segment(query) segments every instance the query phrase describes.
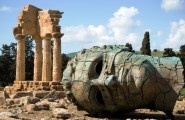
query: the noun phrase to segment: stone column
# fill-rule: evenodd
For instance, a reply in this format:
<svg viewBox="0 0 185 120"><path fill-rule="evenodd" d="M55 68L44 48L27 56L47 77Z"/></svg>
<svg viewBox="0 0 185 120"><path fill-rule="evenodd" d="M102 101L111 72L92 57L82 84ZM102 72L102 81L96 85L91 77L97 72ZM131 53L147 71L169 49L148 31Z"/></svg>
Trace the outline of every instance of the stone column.
<svg viewBox="0 0 185 120"><path fill-rule="evenodd" d="M51 81L51 38L52 38L51 34L47 34L42 38L44 38L43 43L44 41L43 53L43 57L42 72L42 81Z"/></svg>
<svg viewBox="0 0 185 120"><path fill-rule="evenodd" d="M38 36L33 36L33 37L35 41L35 45L34 60L34 74L33 81L41 81L42 79L42 37Z"/></svg>
<svg viewBox="0 0 185 120"><path fill-rule="evenodd" d="M17 49L16 64L16 81L25 81L25 38L26 38L24 34L16 34L15 37L17 41Z"/></svg>
<svg viewBox="0 0 185 120"><path fill-rule="evenodd" d="M61 80L61 37L64 35L58 32L57 32L52 34L53 36L54 43L53 52L53 70L52 74L53 72L52 77L53 77L52 81L55 82L60 82Z"/></svg>

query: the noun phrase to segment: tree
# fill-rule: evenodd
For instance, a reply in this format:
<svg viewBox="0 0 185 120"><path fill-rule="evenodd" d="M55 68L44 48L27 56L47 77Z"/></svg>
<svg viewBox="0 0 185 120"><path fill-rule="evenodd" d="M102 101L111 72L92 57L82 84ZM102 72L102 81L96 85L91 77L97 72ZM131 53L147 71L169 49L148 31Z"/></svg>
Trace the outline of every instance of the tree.
<svg viewBox="0 0 185 120"><path fill-rule="evenodd" d="M176 55L172 48L165 48L164 50L163 57L171 57L176 56Z"/></svg>
<svg viewBox="0 0 185 120"><path fill-rule="evenodd" d="M154 49L153 52L158 52L158 50L156 49Z"/></svg>
<svg viewBox="0 0 185 120"><path fill-rule="evenodd" d="M11 43L10 45L3 44L2 48L0 50L2 54L1 53L0 60L0 81L2 86L6 86L7 85L12 84L15 79L15 71L16 67L15 69L16 52L16 45L15 43Z"/></svg>
<svg viewBox="0 0 185 120"><path fill-rule="evenodd" d="M180 46L180 51L179 49L180 53L181 54L185 54L185 44Z"/></svg>
<svg viewBox="0 0 185 120"><path fill-rule="evenodd" d="M129 52L132 52L133 50L132 44L130 43L126 43L125 46L129 48Z"/></svg>
<svg viewBox="0 0 185 120"><path fill-rule="evenodd" d="M33 80L33 76L34 64L34 53L33 48L34 50L33 40L31 36L29 36L26 38L25 47L25 67L26 71L25 69L26 73L26 76L25 74L26 80Z"/></svg>
<svg viewBox="0 0 185 120"><path fill-rule="evenodd" d="M176 55L181 59L181 61L184 68L185 68L185 44L180 46L180 50L179 51L181 52ZM185 70L183 71L184 77L185 79Z"/></svg>
<svg viewBox="0 0 185 120"><path fill-rule="evenodd" d="M62 74L65 69L66 69L67 65L68 62L71 58L67 56L67 55L63 53L61 56L62 60L61 58L62 68Z"/></svg>
<svg viewBox="0 0 185 120"><path fill-rule="evenodd" d="M149 32L145 32L144 37L142 42L142 46L140 50L141 52L141 54L148 55L152 56L151 55L150 42L150 37Z"/></svg>

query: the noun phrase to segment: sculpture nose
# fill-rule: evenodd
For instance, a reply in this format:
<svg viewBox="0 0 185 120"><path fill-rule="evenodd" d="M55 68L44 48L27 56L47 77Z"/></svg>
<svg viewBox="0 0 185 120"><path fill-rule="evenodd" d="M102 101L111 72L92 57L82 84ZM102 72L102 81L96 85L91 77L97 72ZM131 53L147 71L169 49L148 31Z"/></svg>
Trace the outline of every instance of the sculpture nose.
<svg viewBox="0 0 185 120"><path fill-rule="evenodd" d="M115 75L112 75L108 76L108 77L105 81L105 85L109 87L113 86L117 84L117 77Z"/></svg>

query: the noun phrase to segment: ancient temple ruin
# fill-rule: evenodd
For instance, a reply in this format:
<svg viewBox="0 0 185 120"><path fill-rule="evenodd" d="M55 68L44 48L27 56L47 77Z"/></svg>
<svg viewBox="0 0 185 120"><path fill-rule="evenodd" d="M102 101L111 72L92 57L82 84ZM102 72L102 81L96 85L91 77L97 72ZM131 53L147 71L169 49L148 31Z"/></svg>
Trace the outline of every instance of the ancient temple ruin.
<svg viewBox="0 0 185 120"><path fill-rule="evenodd" d="M61 26L59 26L59 22L61 17L62 17L63 12L61 12L57 10L43 10L34 6L30 5L24 6L18 17L18 22L17 26L13 29L13 33L17 41L17 48L16 69L16 78L15 80L12 88L15 90L22 90L26 91L31 89L32 90L38 89L43 90L50 90L54 89L58 90L62 89L62 86L60 82L61 80L61 37L64 35L60 31ZM34 72L33 81L29 81L25 80L25 42L26 38L28 35L33 36L31 37L35 40L34 61ZM53 55L51 53L51 40L52 38L54 42ZM53 61L51 61L51 56L53 56Z"/></svg>

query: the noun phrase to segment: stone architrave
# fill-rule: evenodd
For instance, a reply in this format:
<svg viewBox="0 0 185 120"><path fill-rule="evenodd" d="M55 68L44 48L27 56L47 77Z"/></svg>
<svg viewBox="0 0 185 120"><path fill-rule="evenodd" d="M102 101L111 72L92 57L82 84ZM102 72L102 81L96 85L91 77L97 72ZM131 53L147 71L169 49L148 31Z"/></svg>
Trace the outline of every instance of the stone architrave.
<svg viewBox="0 0 185 120"><path fill-rule="evenodd" d="M16 81L24 81L25 79L25 38L26 38L24 34L16 34L15 37L17 41L17 50L16 65Z"/></svg>
<svg viewBox="0 0 185 120"><path fill-rule="evenodd" d="M62 75L61 70L61 38L63 35L62 33L56 32L52 34L53 36L54 43L53 54L53 70L52 74L53 73L52 77L53 77L52 81L56 82L60 82L61 80L61 73Z"/></svg>
<svg viewBox="0 0 185 120"><path fill-rule="evenodd" d="M52 38L51 34L47 34L42 38L44 38L43 43L44 41L43 53L43 57L42 72L42 81L51 81L51 38Z"/></svg>
<svg viewBox="0 0 185 120"><path fill-rule="evenodd" d="M34 76L33 80L36 81L41 81L42 79L42 37L38 36L33 36L33 37L35 41L35 45L34 60Z"/></svg>

